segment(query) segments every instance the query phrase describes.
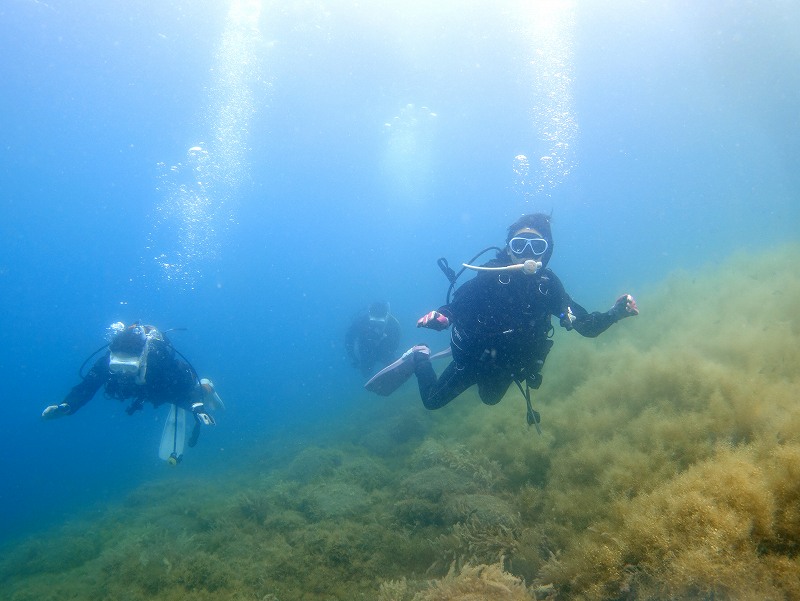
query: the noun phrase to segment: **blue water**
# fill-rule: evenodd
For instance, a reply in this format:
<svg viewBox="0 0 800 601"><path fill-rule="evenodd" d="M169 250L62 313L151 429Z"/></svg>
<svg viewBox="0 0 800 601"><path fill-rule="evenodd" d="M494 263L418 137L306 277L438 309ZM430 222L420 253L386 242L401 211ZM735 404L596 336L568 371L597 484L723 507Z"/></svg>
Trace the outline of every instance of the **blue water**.
<svg viewBox="0 0 800 601"><path fill-rule="evenodd" d="M325 424L332 430L345 410L374 401L361 390L362 380L343 358L343 335L352 314L372 300L386 298L404 327L403 347L422 341L443 348L446 336L414 330L415 318L442 303L446 286L435 259L457 264L489 245L502 244L507 225L524 212L553 211L556 250L551 265L577 300L589 309L607 309L619 293L645 294L672 272L721 262L736 252L757 252L798 238L800 162L800 6L790 1L698 3L687 1L592 3L354 3L183 2L93 3L11 0L0 7L0 124L3 137L0 147L0 304L2 407L0 414L0 539L19 536L119 499L128 491L169 471L155 455L165 412L147 407L133 418L100 394L75 417L44 423L38 415L77 382L77 369L113 321L143 320L175 331L171 339L202 375L212 378L229 408L178 469L199 475L234 469L250 450L283 435L288 447L305 429ZM543 155L562 160L562 169L546 170ZM531 169L520 176L517 156L527 156ZM547 58L564 57L556 69Z"/></svg>

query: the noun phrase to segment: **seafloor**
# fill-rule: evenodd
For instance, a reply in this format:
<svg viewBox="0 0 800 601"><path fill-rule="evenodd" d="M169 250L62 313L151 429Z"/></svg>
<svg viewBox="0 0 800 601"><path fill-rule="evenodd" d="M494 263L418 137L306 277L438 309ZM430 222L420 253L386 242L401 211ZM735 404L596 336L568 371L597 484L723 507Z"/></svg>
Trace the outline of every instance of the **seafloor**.
<svg viewBox="0 0 800 601"><path fill-rule="evenodd" d="M472 390L443 410L426 413L411 386L390 400L377 398L300 448L278 438L226 474L206 479L174 478L139 488L117 507L3 548L0 570L1 597L10 601L87 600L131 601L150 600L281 601L363 600L404 601L567 599L603 600L666 599L800 600L800 295L799 248L789 247L692 273L677 273L638 300L642 313L594 340L559 332L535 401L542 415L542 437L526 426L524 403L514 388L497 407L483 407Z"/></svg>

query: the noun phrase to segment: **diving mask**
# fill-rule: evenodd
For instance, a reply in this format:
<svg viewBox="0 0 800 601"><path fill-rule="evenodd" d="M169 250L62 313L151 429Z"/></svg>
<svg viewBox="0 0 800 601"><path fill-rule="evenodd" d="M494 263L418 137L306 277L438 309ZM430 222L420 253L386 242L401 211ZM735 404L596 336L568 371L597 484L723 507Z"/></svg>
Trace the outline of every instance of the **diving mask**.
<svg viewBox="0 0 800 601"><path fill-rule="evenodd" d="M148 332L148 327L135 324L125 329L118 330L116 335L109 345L109 371L113 374L135 376L137 383L144 383L147 367L147 360L150 339L157 335L157 331L153 328Z"/></svg>
<svg viewBox="0 0 800 601"><path fill-rule="evenodd" d="M121 352L111 352L109 362L109 372L119 374L137 374L144 363L146 352L137 355Z"/></svg>
<svg viewBox="0 0 800 601"><path fill-rule="evenodd" d="M542 255L547 251L548 243L545 239L539 236L515 236L508 241L508 249L515 255L520 256L526 253L529 248L532 255L537 257Z"/></svg>

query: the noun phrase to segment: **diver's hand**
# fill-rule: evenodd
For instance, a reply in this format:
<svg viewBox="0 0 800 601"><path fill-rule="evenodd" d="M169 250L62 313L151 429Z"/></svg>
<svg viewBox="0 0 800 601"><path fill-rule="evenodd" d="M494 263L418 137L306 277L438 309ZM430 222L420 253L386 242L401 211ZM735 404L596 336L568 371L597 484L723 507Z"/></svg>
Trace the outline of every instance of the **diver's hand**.
<svg viewBox="0 0 800 601"><path fill-rule="evenodd" d="M70 414L70 409L69 405L65 403L62 403L58 405L53 405L47 406L43 412L42 411L41 417L48 420L58 418Z"/></svg>
<svg viewBox="0 0 800 601"><path fill-rule="evenodd" d="M617 321L632 316L638 315L639 311L634 298L629 294L624 294L617 299L611 310Z"/></svg>
<svg viewBox="0 0 800 601"><path fill-rule="evenodd" d="M214 418L209 414L203 412L195 413L196 419L201 423L207 426L212 426L216 425Z"/></svg>
<svg viewBox="0 0 800 601"><path fill-rule="evenodd" d="M423 327L435 330L436 331L441 331L447 328L450 324L449 318L437 311L432 311L421 317L417 322L417 327Z"/></svg>
<svg viewBox="0 0 800 601"><path fill-rule="evenodd" d="M207 426L212 426L216 425L214 418L209 414L205 412L205 408L203 403L194 403L192 406L192 412L198 422L203 424Z"/></svg>

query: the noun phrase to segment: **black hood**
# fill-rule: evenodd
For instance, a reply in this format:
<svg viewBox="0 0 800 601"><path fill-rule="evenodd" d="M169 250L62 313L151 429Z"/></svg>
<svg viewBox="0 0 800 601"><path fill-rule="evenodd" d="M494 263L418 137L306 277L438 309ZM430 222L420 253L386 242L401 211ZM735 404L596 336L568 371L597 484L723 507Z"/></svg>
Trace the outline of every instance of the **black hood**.
<svg viewBox="0 0 800 601"><path fill-rule="evenodd" d="M135 328L131 327L126 330L119 333L115 336L109 344L109 349L114 353L124 353L134 355L140 355L144 349L147 339L142 328Z"/></svg>
<svg viewBox="0 0 800 601"><path fill-rule="evenodd" d="M527 214L521 217L515 222L509 226L506 242L506 247L505 251L507 252L507 245L511 238L520 230L526 228L533 229L539 232L548 244L548 248L540 258L543 268L546 267L552 255L554 246L551 229L550 218L548 215L541 213Z"/></svg>

